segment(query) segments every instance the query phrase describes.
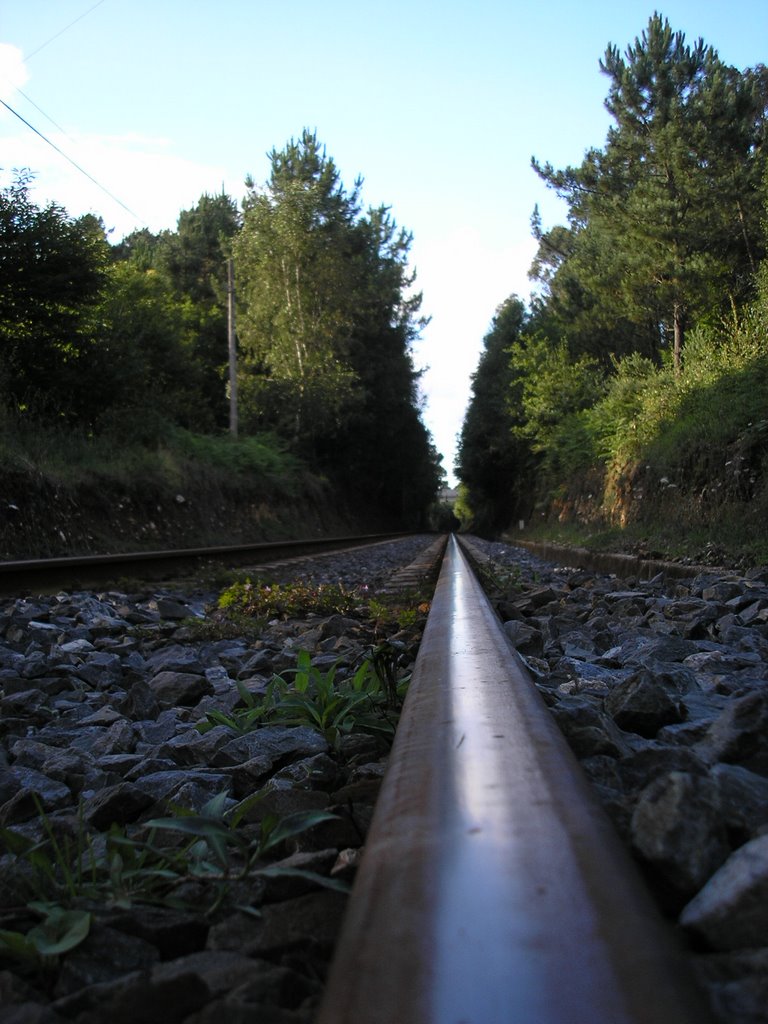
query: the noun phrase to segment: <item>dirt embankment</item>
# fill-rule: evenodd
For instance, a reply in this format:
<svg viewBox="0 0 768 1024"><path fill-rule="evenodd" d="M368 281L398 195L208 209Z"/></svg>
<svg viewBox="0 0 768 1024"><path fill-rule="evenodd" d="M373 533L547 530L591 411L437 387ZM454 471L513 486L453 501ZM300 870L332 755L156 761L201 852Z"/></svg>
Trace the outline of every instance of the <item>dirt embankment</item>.
<svg viewBox="0 0 768 1024"><path fill-rule="evenodd" d="M125 484L110 480L96 480L86 483L66 484L21 473L0 475L0 557L4 560L123 551L186 547L351 533L358 528L353 516L326 484L309 476L289 491L240 481L232 486L208 480L175 486L159 481Z"/></svg>

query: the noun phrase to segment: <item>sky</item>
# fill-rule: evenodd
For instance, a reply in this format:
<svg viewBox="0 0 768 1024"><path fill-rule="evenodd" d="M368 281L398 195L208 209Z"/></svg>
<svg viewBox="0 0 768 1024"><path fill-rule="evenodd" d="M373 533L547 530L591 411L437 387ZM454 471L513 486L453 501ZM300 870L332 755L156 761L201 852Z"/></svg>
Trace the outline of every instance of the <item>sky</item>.
<svg viewBox="0 0 768 1024"><path fill-rule="evenodd" d="M603 107L608 84L598 65L609 43L623 50L641 34L656 9L692 43L700 37L716 48L722 60L741 69L768 62L768 0L584 0L385 0L292 0L291 4L264 0L0 0L0 98L29 124L0 104L0 184L9 184L14 168L32 169L36 202L55 201L74 216L90 211L101 216L114 242L136 228L175 229L179 212L222 188L239 202L248 173L260 184L269 178L268 152L314 129L349 190L361 175L365 206L388 205L396 221L414 234L410 259L430 322L413 348L425 402L423 415L452 484L456 444L482 345L497 307L512 293L527 301L532 287L527 275L535 250L529 219L538 204L545 228L565 220L565 208L532 171L531 156L559 167L579 164L588 148L603 146L611 119Z"/></svg>

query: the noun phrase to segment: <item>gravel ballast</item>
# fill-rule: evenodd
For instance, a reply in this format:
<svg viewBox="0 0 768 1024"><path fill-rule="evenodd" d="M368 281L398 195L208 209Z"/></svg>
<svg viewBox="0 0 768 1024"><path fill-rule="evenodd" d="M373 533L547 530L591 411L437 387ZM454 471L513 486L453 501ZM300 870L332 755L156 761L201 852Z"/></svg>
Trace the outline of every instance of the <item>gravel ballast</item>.
<svg viewBox="0 0 768 1024"><path fill-rule="evenodd" d="M243 708L242 691L262 695L274 674L294 670L303 650L319 670L351 673L381 636L367 620L343 613L272 622L247 635L212 627L212 593L179 588L134 593L81 591L0 601L0 823L5 851L0 862L0 928L7 937L47 926L49 949L70 936L71 947L30 962L19 951L0 960L0 1024L115 1021L307 1023L314 1018L334 943L386 763L387 743L371 735L351 732L334 745L313 728L273 724L242 734L210 719L210 712L232 715ZM764 1024L768 1019L768 686L768 570L709 571L686 580L659 576L646 582L549 564L518 548L471 539L505 630L670 922L691 949L696 970L722 1024ZM300 813L319 817L316 824L272 847L243 879L229 878L219 891L208 879L186 878L169 887L159 878L154 901L137 892L149 869L130 860L149 839L148 822L187 812L199 817L216 799L223 814L242 808L239 834L254 844L269 824ZM58 876L56 900L21 848L52 840L71 852L86 834L95 858L104 855L110 830L127 841L100 898L84 903ZM435 538L423 536L306 560L301 578L382 592L396 572L422 554ZM416 655L419 628L389 627L405 673ZM77 923L41 905L43 900L91 914L87 936L75 942ZM151 842L162 850L191 837L159 829ZM291 578L288 566L273 566L270 578ZM87 879L69 880L70 888L84 892Z"/></svg>
<svg viewBox="0 0 768 1024"><path fill-rule="evenodd" d="M4 852L0 860L0 1022L150 1022L261 1021L285 1024L312 1020L386 761L387 741L359 731L332 738L311 727L275 723L245 733L210 720L209 712L232 716L244 692L258 699L276 673L291 673L307 651L316 670L347 677L386 636L405 674L416 656L420 627L378 629L368 618L337 614L271 621L244 634L212 622L213 592L153 589L142 593L76 591L0 602L0 825ZM424 535L304 561L299 578L306 582L339 584L372 598L435 540ZM238 813L237 837L252 850L298 815L317 823L266 847L243 879L236 876L243 862L228 830L213 818ZM218 861L216 841L186 856L194 869L169 880L150 852L205 839L213 826L221 829L226 859ZM147 825L170 817L194 830L188 834ZM283 565L270 569L269 579L290 579L297 569Z"/></svg>

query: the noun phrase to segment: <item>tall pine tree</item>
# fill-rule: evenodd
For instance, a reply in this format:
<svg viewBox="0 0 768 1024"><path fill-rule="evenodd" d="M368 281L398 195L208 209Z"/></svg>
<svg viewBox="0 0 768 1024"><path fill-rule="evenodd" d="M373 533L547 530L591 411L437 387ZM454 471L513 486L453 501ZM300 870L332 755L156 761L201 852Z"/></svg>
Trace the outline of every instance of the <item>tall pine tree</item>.
<svg viewBox="0 0 768 1024"><path fill-rule="evenodd" d="M685 330L697 317L722 305L722 295L737 303L746 297L733 291L749 281L749 271L761 249L759 198L761 172L765 165L766 101L764 76L757 72L740 72L722 63L715 50L700 39L692 46L657 13L641 36L621 55L617 47L609 46L600 67L610 80L606 106L614 119L604 149L588 151L582 166L558 171L534 160L534 169L569 203L569 219L574 236L568 258L581 286L602 308L603 320L628 318L638 325L654 324L662 341L670 340L676 364L679 368Z"/></svg>

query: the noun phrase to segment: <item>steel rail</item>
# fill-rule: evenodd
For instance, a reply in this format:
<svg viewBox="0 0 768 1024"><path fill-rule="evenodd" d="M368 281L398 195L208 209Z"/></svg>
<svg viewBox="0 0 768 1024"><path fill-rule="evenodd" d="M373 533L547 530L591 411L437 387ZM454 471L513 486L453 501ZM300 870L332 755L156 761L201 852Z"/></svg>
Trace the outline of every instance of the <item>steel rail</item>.
<svg viewBox="0 0 768 1024"><path fill-rule="evenodd" d="M454 537L442 567L419 655L327 986L317 1024L701 1024L711 1019L697 989L688 980L687 965L540 697L517 658Z"/></svg>
<svg viewBox="0 0 768 1024"><path fill-rule="evenodd" d="M402 533L392 533L344 537L318 538L208 547L76 556L62 556L45 559L0 561L0 593L7 593L41 583L62 585L75 582L80 585L117 579L120 575L140 573L148 578L161 576L195 567L205 562L222 561L231 565L258 564L284 559L339 551L350 548L380 543L410 535Z"/></svg>

